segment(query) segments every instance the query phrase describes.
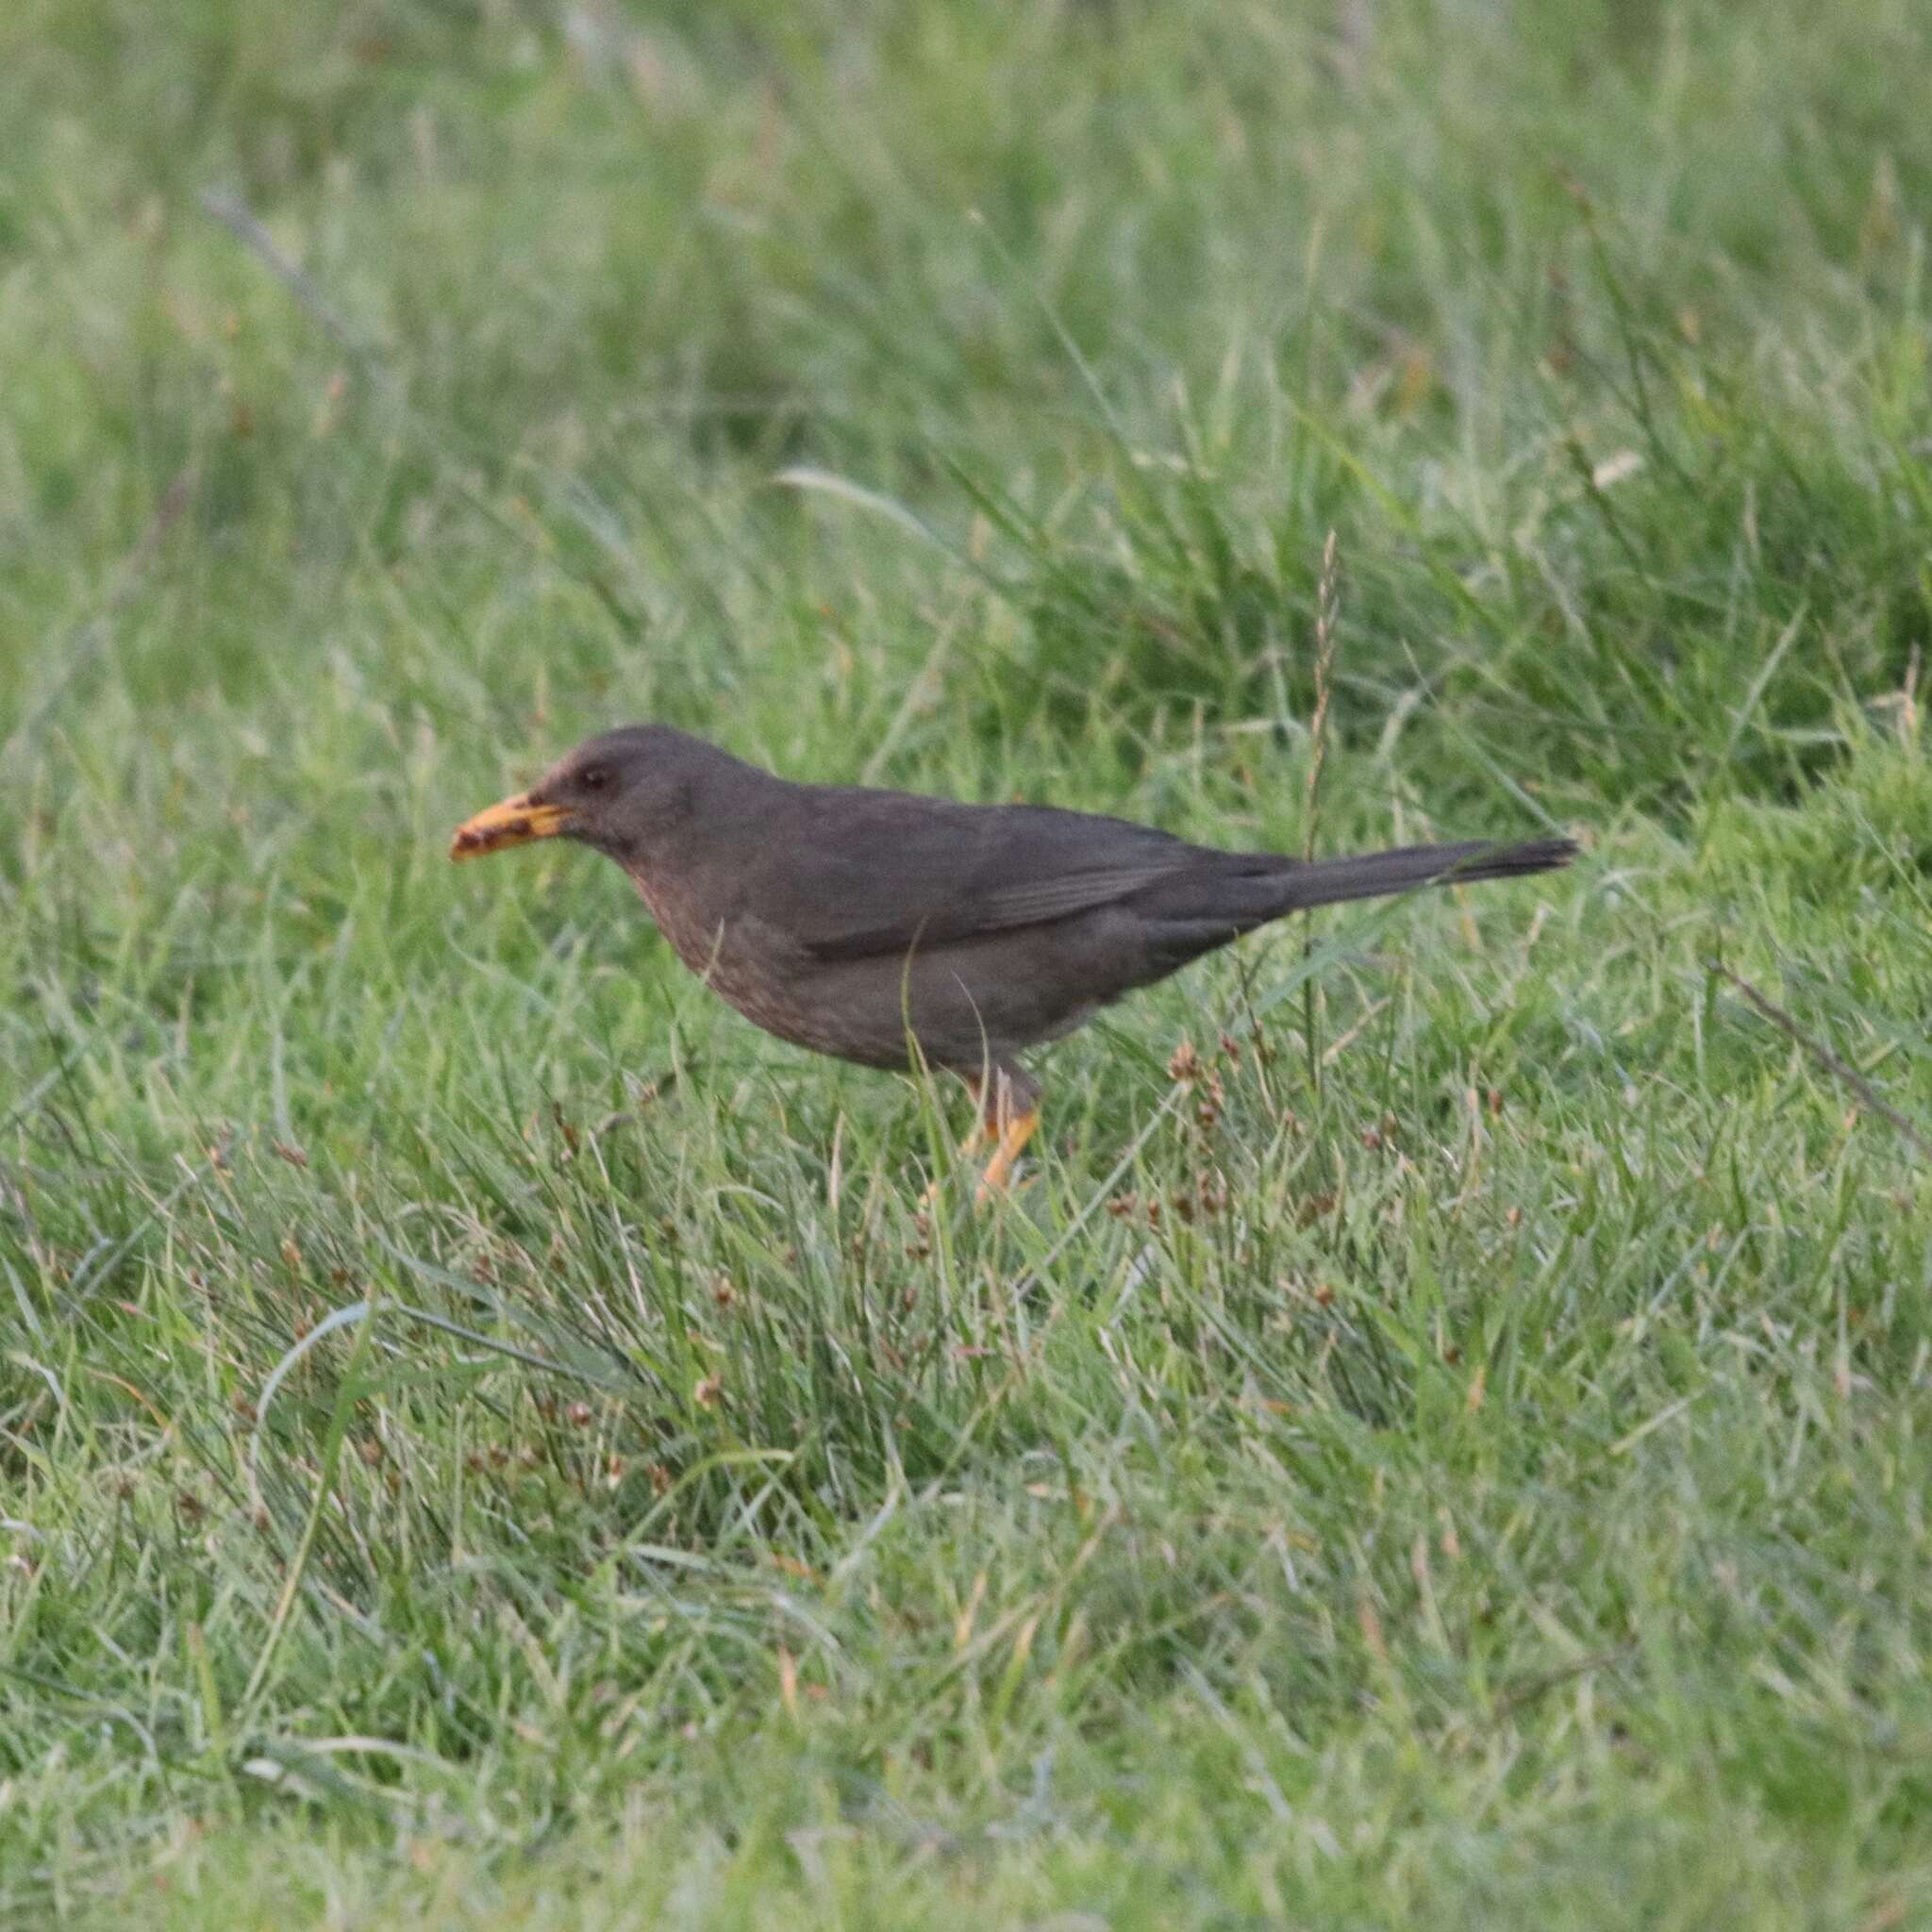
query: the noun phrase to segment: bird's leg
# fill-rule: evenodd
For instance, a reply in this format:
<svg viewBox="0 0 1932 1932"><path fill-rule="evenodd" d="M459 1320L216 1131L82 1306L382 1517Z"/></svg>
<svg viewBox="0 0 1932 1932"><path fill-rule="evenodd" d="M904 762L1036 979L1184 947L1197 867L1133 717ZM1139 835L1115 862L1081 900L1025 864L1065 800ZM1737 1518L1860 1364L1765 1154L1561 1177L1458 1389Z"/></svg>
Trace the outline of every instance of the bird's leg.
<svg viewBox="0 0 1932 1932"><path fill-rule="evenodd" d="M1040 1111L1036 1107L1011 1119L1000 1132L997 1148L983 1174L975 1197L983 1203L991 1193L1006 1190L1015 1161L1040 1125Z"/></svg>
<svg viewBox="0 0 1932 1932"><path fill-rule="evenodd" d="M976 1191L976 1199L982 1203L993 1192L1007 1189L1015 1162L1041 1124L1037 1084L1024 1074L1016 1076L1004 1068L991 1070L981 1086L983 1125L995 1146Z"/></svg>
<svg viewBox="0 0 1932 1932"><path fill-rule="evenodd" d="M960 1152L970 1156L984 1141L993 1142L993 1151L976 1190L975 1200L983 1204L992 1192L1005 1191L1019 1157L1040 1124L1039 1083L1019 1068L998 1063L970 1071L958 1067L953 1069L974 1091L978 1104L978 1120L961 1143ZM941 1193L941 1183L935 1178L920 1197L923 1208L930 1209Z"/></svg>

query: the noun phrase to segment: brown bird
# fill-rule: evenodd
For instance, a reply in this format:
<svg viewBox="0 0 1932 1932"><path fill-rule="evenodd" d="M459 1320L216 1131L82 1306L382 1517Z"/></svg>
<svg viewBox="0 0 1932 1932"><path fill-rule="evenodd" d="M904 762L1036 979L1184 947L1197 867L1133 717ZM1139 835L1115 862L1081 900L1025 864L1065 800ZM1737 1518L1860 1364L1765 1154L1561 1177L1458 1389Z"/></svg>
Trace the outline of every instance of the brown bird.
<svg viewBox="0 0 1932 1932"><path fill-rule="evenodd" d="M665 725L636 725L588 739L531 788L473 817L455 833L450 855L458 860L558 835L601 850L626 870L682 961L754 1024L789 1041L868 1066L905 1070L918 1058L957 1074L976 1092L982 1124L995 1145L980 1191L1003 1186L1039 1122L1040 1083L1020 1063L1024 1049L1071 1034L1101 1008L1267 923L1308 908L1443 883L1518 876L1564 865L1576 848L1561 837L1506 846L1478 842L1414 847L1317 862L1199 846L1137 823L1040 806L980 806L880 790L791 783Z"/></svg>

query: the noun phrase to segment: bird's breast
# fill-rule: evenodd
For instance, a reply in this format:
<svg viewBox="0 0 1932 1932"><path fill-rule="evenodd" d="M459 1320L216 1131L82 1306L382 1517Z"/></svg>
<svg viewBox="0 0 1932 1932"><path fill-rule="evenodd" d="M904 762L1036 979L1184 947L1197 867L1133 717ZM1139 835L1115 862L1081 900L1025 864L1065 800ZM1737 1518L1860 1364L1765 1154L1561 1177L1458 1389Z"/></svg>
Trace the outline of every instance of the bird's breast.
<svg viewBox="0 0 1932 1932"><path fill-rule="evenodd" d="M783 949L760 921L732 915L683 888L675 878L632 874L650 914L687 968L745 1017L767 1031L798 1043L838 1053L808 1006L797 998Z"/></svg>
<svg viewBox="0 0 1932 1932"><path fill-rule="evenodd" d="M715 981L713 968L726 951L727 921L686 889L675 875L632 871L631 875L651 916L688 969Z"/></svg>

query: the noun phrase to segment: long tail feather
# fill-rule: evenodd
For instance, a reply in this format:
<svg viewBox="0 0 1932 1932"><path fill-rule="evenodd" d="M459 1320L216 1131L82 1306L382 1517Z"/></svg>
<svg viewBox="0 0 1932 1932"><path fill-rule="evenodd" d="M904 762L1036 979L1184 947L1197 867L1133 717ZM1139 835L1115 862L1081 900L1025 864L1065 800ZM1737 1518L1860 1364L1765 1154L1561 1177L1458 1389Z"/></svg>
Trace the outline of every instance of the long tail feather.
<svg viewBox="0 0 1932 1932"><path fill-rule="evenodd" d="M1568 838L1552 838L1506 846L1480 841L1394 849L1379 853L1298 865L1282 878L1284 912L1352 900L1387 895L1428 885L1474 882L1540 873L1566 865L1575 855L1578 847Z"/></svg>

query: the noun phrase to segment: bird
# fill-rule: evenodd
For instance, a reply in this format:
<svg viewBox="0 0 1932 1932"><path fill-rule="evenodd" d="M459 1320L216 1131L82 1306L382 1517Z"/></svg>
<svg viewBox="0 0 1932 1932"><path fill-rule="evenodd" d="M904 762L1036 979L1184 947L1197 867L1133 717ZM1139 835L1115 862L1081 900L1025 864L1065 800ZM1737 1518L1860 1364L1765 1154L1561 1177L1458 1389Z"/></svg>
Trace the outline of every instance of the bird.
<svg viewBox="0 0 1932 1932"><path fill-rule="evenodd" d="M1319 860L1200 845L1141 823L1040 804L977 804L881 789L796 782L742 760L701 738L652 722L589 737L529 788L470 817L453 835L449 856L460 861L553 837L575 841L618 862L683 964L758 1027L794 1044L871 1068L907 1071L923 1064L957 1074L973 1091L991 1152L977 1192L1002 1191L1039 1124L1041 1084L1022 1055L1074 1032L1104 1008L1265 924L1300 910L1430 886L1517 877L1563 867L1578 850L1569 838L1423 845Z"/></svg>

